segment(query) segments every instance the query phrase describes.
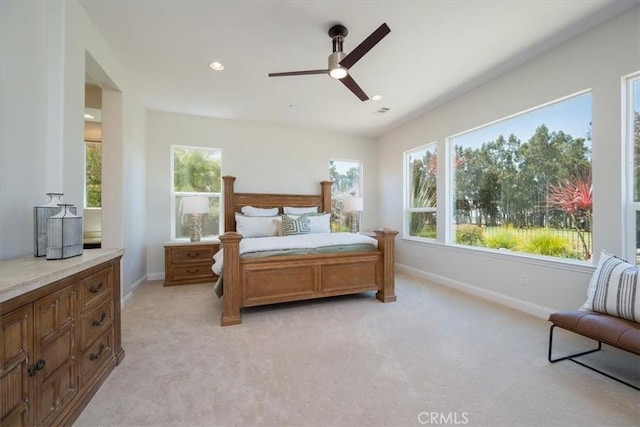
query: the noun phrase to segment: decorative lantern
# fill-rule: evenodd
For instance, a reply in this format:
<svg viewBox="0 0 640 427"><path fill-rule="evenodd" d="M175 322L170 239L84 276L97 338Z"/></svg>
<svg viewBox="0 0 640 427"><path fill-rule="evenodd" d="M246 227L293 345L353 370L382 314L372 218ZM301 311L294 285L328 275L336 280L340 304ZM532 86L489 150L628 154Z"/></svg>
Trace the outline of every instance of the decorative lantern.
<svg viewBox="0 0 640 427"><path fill-rule="evenodd" d="M46 255L47 245L47 218L55 215L60 212L61 209L59 205L63 203L61 199L64 193L46 193L49 198L48 202L43 205L36 206L33 208L34 228L34 256L39 257ZM77 213L75 206L70 210L75 214Z"/></svg>
<svg viewBox="0 0 640 427"><path fill-rule="evenodd" d="M83 234L82 217L75 215L72 211L74 205L68 204L59 204L61 211L52 217L47 218L47 242L46 259L63 259L75 256L81 255L83 251Z"/></svg>

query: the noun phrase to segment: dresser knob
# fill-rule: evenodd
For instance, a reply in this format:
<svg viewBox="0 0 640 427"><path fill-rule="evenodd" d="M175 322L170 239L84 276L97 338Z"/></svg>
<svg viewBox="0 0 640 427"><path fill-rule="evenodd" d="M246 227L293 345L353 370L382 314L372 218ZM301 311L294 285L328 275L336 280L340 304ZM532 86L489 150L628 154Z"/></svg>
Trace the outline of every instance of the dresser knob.
<svg viewBox="0 0 640 427"><path fill-rule="evenodd" d="M100 342L99 351L97 354L91 353L89 357L90 361L94 361L100 358L105 348L105 344Z"/></svg>
<svg viewBox="0 0 640 427"><path fill-rule="evenodd" d="M104 321L106 317L107 314L104 310L101 314L101 315L100 319L93 319L92 322L92 326L97 327L101 325Z"/></svg>
<svg viewBox="0 0 640 427"><path fill-rule="evenodd" d="M96 288L96 286L92 286L89 288L89 292L94 293L96 293L100 291L104 283L104 280L101 280L98 285Z"/></svg>
<svg viewBox="0 0 640 427"><path fill-rule="evenodd" d="M199 268L195 269L189 269L186 271L190 274L197 274L199 272Z"/></svg>
<svg viewBox="0 0 640 427"><path fill-rule="evenodd" d="M191 253L193 252L188 252L187 255L188 258L197 258L199 256L199 252Z"/></svg>
<svg viewBox="0 0 640 427"><path fill-rule="evenodd" d="M36 371L43 369L46 363L43 359L39 359L36 363L29 366L28 369L29 376L34 376L36 373Z"/></svg>

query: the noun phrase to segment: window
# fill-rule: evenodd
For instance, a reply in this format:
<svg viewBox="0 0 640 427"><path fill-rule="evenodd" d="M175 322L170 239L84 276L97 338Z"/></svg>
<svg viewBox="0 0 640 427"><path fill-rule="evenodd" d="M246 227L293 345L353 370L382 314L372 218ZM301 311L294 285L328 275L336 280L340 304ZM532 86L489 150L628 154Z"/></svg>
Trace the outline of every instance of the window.
<svg viewBox="0 0 640 427"><path fill-rule="evenodd" d="M640 73L637 73L626 80L627 89L626 136L626 150L625 154L627 159L628 179L628 210L627 231L625 234L630 240L626 242L628 250L627 258L636 260L636 264L640 266Z"/></svg>
<svg viewBox="0 0 640 427"><path fill-rule="evenodd" d="M171 156L172 168L172 239L180 239L189 238L190 234L189 218L182 211L182 198L188 196L204 196L209 198L209 213L203 216L202 223L202 239L220 234L221 179L221 150L212 148L179 146L172 146Z"/></svg>
<svg viewBox="0 0 640 427"><path fill-rule="evenodd" d="M357 161L343 160L329 160L329 169L330 177L333 182L332 189L332 218L331 223L332 231L349 231L351 226L350 221L355 216L350 216L344 209L344 199L351 196L362 197L363 193L362 186L362 170L361 163Z"/></svg>
<svg viewBox="0 0 640 427"><path fill-rule="evenodd" d="M590 260L592 253L592 229L591 140L590 136L591 108L591 93L587 92L557 101L529 111L449 138L448 143L452 152L451 187L449 195L452 211L452 219L450 241L458 244L564 258Z"/></svg>
<svg viewBox="0 0 640 427"><path fill-rule="evenodd" d="M406 188L405 201L406 211L404 231L405 236L436 239L437 193L437 150L436 143L432 143L425 146L404 153L405 161L405 176Z"/></svg>
<svg viewBox="0 0 640 427"><path fill-rule="evenodd" d="M99 142L89 141L85 141L85 208L101 208L101 183L102 155L101 150L102 144Z"/></svg>

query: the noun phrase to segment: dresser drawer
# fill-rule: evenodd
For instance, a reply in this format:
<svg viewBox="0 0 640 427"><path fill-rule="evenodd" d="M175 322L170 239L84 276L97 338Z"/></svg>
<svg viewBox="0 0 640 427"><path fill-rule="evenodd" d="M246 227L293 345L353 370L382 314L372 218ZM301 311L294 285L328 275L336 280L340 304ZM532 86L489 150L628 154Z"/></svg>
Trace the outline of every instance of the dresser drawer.
<svg viewBox="0 0 640 427"><path fill-rule="evenodd" d="M110 361L115 361L113 350L113 334L110 328L106 333L100 336L93 342L89 346L82 354L80 364L80 380L81 386L86 382L91 379L91 377Z"/></svg>
<svg viewBox="0 0 640 427"><path fill-rule="evenodd" d="M80 281L80 310L83 312L98 303L104 298L111 295L112 288L113 286L109 268L106 268Z"/></svg>
<svg viewBox="0 0 640 427"><path fill-rule="evenodd" d="M215 252L215 248L211 246L197 245L197 246L185 248L184 247L172 249L171 261L175 264L179 264L196 262L209 261L213 262L212 258Z"/></svg>
<svg viewBox="0 0 640 427"><path fill-rule="evenodd" d="M111 328L113 316L113 302L111 297L95 308L82 315L80 321L80 347L82 352L99 335L104 334L107 330Z"/></svg>

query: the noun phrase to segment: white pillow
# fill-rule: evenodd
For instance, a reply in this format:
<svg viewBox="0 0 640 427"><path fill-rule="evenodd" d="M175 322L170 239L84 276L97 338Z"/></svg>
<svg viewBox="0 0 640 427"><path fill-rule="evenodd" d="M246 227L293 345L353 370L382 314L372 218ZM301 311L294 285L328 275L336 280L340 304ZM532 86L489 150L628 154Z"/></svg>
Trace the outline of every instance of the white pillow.
<svg viewBox="0 0 640 427"><path fill-rule="evenodd" d="M286 206L283 208L284 214L292 214L296 215L309 214L313 213L313 214L317 213L318 209L318 207L288 207Z"/></svg>
<svg viewBox="0 0 640 427"><path fill-rule="evenodd" d="M638 283L640 276L639 267L628 263L602 250L598 266L591 279L587 294L587 300L580 309L590 311L604 313L636 322L640 321L640 292L638 292Z"/></svg>
<svg viewBox="0 0 640 427"><path fill-rule="evenodd" d="M287 215L293 219L297 219L304 216L308 218L310 222L310 229L309 233L330 233L331 231L330 222L331 214L328 213L324 214L317 214L295 215Z"/></svg>
<svg viewBox="0 0 640 427"><path fill-rule="evenodd" d="M259 237L269 237L278 235L278 223L281 223L281 217L258 217L246 216L239 214L235 215L237 233L241 234L244 238Z"/></svg>
<svg viewBox="0 0 640 427"><path fill-rule="evenodd" d="M240 209L244 215L252 217L273 217L277 216L279 212L278 208L260 208L249 206L244 206Z"/></svg>

